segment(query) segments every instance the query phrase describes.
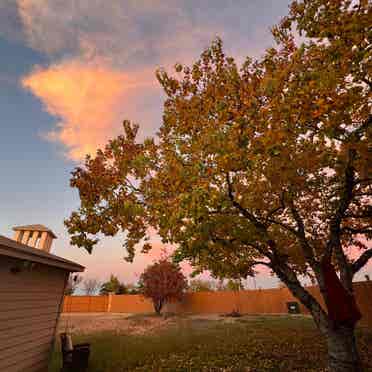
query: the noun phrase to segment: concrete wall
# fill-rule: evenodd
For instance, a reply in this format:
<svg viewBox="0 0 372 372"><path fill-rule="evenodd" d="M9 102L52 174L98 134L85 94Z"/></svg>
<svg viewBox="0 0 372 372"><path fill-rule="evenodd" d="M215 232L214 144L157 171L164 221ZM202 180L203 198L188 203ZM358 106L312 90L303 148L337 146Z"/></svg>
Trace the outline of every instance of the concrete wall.
<svg viewBox="0 0 372 372"><path fill-rule="evenodd" d="M40 371L46 371L63 298L63 292L68 273L66 271L41 264L37 264L33 266L25 265L22 260L0 256L0 371L12 372L19 371L35 372Z"/></svg>
<svg viewBox="0 0 372 372"><path fill-rule="evenodd" d="M297 301L291 294L287 288L281 289L273 289L234 291L209 292L187 293L181 302L173 303L166 305L165 311L180 313L192 313L196 314L211 313L226 313L236 310L243 314L267 314L286 313L288 312L286 303L290 301ZM66 297L64 307L64 312L95 312L98 308L102 308L105 302L107 306L103 311L134 313L142 313L153 312L152 302L139 295L113 295L110 300L109 296L92 296L90 304L85 296L78 296ZM354 284L355 295L360 309L363 315L363 322L372 325L372 282L359 282ZM324 305L318 287L308 287L308 291ZM308 313L304 306L300 305L301 313Z"/></svg>

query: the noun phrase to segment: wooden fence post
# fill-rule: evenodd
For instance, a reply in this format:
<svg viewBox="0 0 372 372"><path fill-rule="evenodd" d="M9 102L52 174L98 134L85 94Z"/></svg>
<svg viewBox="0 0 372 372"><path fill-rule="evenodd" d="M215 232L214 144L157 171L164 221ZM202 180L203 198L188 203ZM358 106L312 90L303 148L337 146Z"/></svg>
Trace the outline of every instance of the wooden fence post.
<svg viewBox="0 0 372 372"><path fill-rule="evenodd" d="M108 294L107 309L106 311L109 312L111 312L112 298L114 294L113 292L109 292Z"/></svg>

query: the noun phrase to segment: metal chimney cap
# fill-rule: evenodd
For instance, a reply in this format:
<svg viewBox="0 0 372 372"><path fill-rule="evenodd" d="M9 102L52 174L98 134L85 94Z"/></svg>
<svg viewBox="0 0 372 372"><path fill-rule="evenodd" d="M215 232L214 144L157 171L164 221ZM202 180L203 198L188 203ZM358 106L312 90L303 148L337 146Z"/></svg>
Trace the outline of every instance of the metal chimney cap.
<svg viewBox="0 0 372 372"><path fill-rule="evenodd" d="M13 227L13 230L16 231L33 231L48 232L54 239L58 237L53 233L54 232L45 226L40 224L32 224L34 225L29 225L19 226Z"/></svg>

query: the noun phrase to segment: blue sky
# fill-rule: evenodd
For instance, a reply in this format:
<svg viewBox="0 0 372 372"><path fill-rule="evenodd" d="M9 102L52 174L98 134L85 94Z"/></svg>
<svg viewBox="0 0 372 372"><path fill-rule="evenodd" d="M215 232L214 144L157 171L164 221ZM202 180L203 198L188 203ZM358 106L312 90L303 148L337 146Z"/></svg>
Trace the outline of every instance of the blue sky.
<svg viewBox="0 0 372 372"><path fill-rule="evenodd" d="M104 0L2 0L0 6L0 103L1 115L0 160L1 177L0 190L0 234L12 236L11 226L34 223L44 223L58 235L53 252L61 256L75 260L87 267L86 276L103 279L114 273L127 282L133 282L152 258L140 254L132 266L122 259L125 254L119 238L103 240L92 255L69 245L69 240L62 222L78 204L77 192L69 187L70 172L81 163L84 154L92 152L120 132L122 119L126 118L140 122L142 136L153 135L160 125L163 97L154 75L156 68L163 67L170 69L176 62L192 63L217 34L224 40L226 51L240 61L246 56L258 56L273 43L268 29L287 13L289 1L285 0L186 0L120 0L108 2ZM276 284L275 279L262 275L257 278L257 286L267 287Z"/></svg>

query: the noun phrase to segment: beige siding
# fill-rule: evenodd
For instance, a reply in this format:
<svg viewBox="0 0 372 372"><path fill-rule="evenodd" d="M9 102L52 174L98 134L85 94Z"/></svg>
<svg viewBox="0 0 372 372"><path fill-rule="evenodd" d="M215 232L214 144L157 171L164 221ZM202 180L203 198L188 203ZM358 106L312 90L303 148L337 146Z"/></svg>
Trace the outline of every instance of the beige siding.
<svg viewBox="0 0 372 372"><path fill-rule="evenodd" d="M63 270L41 264L37 264L32 267L24 265L22 261L0 255L0 371L9 372L28 371L26 372L46 371L61 303L67 272ZM11 272L11 268L18 268L22 271L15 273Z"/></svg>

